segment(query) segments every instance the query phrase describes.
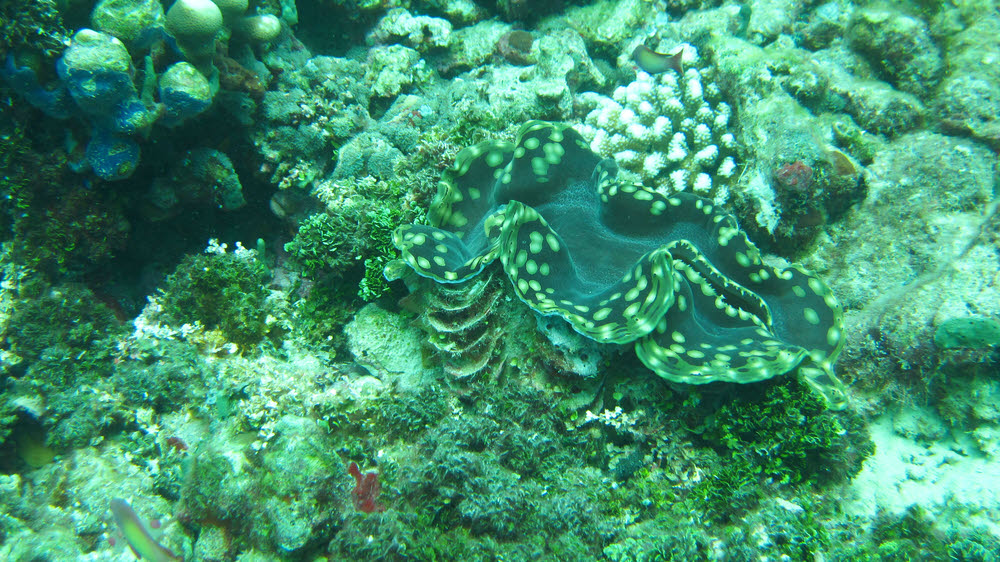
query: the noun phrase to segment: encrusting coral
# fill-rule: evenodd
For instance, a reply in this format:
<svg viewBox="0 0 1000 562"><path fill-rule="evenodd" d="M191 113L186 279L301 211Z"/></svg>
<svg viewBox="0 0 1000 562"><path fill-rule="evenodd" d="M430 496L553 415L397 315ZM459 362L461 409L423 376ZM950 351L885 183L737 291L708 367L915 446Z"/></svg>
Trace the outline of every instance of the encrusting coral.
<svg viewBox="0 0 1000 562"><path fill-rule="evenodd" d="M464 149L440 184L429 214L431 225L403 225L393 235L405 262L420 275L448 284L472 279L498 257L518 297L539 314L561 316L580 333L601 343L634 343L638 357L659 376L677 382L699 384L717 381L753 383L798 369L799 376L834 408L845 406L844 391L831 370L843 344L843 312L826 284L796 265L783 270L767 266L731 216L706 199L685 192L669 196L618 179L616 164L591 152L585 140L569 126L532 120L521 127L514 144L490 141Z"/></svg>

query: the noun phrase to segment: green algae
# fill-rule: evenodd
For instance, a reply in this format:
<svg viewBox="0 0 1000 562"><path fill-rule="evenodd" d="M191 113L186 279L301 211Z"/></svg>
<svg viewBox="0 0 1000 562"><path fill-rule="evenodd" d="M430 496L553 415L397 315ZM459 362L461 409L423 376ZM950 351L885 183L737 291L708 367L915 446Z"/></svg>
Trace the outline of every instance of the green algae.
<svg viewBox="0 0 1000 562"><path fill-rule="evenodd" d="M250 347L260 342L269 331L265 301L268 295L266 286L269 273L261 260L232 253L190 255L184 258L165 282L158 301L166 318L177 325L200 322L208 329L218 329L230 341L244 347Z"/></svg>

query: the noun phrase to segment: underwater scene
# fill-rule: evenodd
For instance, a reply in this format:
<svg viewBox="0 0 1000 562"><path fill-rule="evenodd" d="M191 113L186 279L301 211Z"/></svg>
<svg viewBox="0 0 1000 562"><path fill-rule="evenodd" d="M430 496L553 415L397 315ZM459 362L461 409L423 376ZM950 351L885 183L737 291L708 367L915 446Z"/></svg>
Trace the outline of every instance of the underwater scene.
<svg viewBox="0 0 1000 562"><path fill-rule="evenodd" d="M13 562L546 561L666 562L1000 561L1000 0L0 0L0 560Z"/></svg>

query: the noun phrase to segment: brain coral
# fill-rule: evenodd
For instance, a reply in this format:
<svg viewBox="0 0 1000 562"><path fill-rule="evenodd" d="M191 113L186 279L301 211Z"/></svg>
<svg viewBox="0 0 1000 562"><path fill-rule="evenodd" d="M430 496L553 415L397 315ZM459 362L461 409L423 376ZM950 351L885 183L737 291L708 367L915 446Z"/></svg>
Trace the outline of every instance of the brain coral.
<svg viewBox="0 0 1000 562"><path fill-rule="evenodd" d="M732 217L704 198L684 192L667 196L646 187L618 180L615 161L595 155L581 136L566 125L530 121L521 128L514 143L486 142L464 149L443 178L429 212L431 225L403 225L393 235L404 261L420 275L445 283L457 283L474 277L498 257L519 298L541 315L559 315L585 336L604 343L634 343L637 356L658 375L671 381L696 384L720 381L745 383L763 380L798 369L798 376L836 409L846 404L845 392L831 370L843 344L843 310L824 282L797 266L781 270L767 266Z"/></svg>

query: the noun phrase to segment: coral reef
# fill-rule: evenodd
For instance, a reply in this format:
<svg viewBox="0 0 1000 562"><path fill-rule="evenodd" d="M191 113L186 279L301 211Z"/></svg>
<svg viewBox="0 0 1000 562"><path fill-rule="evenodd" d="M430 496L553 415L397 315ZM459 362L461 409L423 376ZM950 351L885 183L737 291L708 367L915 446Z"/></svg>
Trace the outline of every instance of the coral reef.
<svg viewBox="0 0 1000 562"><path fill-rule="evenodd" d="M411 209L389 208L381 205L377 197L387 185L370 185L371 189L361 189L350 198L342 189L338 194L337 201L331 201L327 212L312 214L299 222L297 233L284 249L304 275L312 279L321 279L327 276L346 278L354 277L360 264L363 270L358 284L359 294L366 302L377 299L389 290L381 271L392 256L391 233L401 223L412 215ZM339 187L344 184L338 182L331 187ZM324 191L332 186L322 185Z"/></svg>
<svg viewBox="0 0 1000 562"><path fill-rule="evenodd" d="M961 135L967 135L986 143L996 149L1000 144L1000 109L998 100L992 94L1000 84L1000 73L993 67L978 63L1000 55L1000 34L1000 19L994 15L982 18L980 12L966 8L964 15L942 14L939 21L949 21L954 27L946 31L958 31L953 34L940 30L946 37L944 41L945 72L933 104L943 128Z"/></svg>
<svg viewBox="0 0 1000 562"><path fill-rule="evenodd" d="M168 127L174 127L203 112L211 105L213 94L211 86L206 78L187 62L181 62L170 66L160 78L159 85L160 98L165 107L164 114L160 123Z"/></svg>
<svg viewBox="0 0 1000 562"><path fill-rule="evenodd" d="M447 21L442 19L424 16L415 17L404 8L393 8L377 23L366 39L369 45L386 44L401 44L407 47L423 52L433 49L441 49L448 45L452 31L452 25Z"/></svg>
<svg viewBox="0 0 1000 562"><path fill-rule="evenodd" d="M314 57L305 61L297 71L281 72L276 90L265 92L262 102L263 118L253 140L265 160L263 172L269 174L271 181L281 188L307 186L327 173L331 164L336 164L336 149L362 130L370 120L368 112L371 84L365 81L365 68L355 61L330 57Z"/></svg>
<svg viewBox="0 0 1000 562"><path fill-rule="evenodd" d="M148 139L156 122L172 128L206 111L212 103L221 83L232 86L234 67L243 68L225 55L225 47L217 54L217 39L224 38L226 43L259 45L276 40L282 28L276 17L268 14L243 16L248 4L244 1L222 3L226 13L212 0L180 0L173 3L165 16L161 2L153 0L103 0L92 10L91 21L95 29L82 28L76 31L55 66L59 81L49 84L48 70L32 62L22 62L12 53L6 53L0 76L13 90L47 115L62 119L75 116L83 119L89 129L84 159L76 167L78 171L92 170L101 179L112 181L125 180L132 176L140 163L140 144ZM178 49L182 62L166 56L164 45ZM224 75L215 66L216 58L233 64L223 65ZM138 73L133 64L133 60L145 60Z"/></svg>
<svg viewBox="0 0 1000 562"><path fill-rule="evenodd" d="M839 123L830 124L808 115L792 97L784 93L777 93L756 103L743 117L743 137L748 144L756 147L753 167L742 176L734 201L738 214L753 218L745 223L753 238L767 249L786 256L796 256L819 235L826 224L838 219L863 197L866 186L862 180L862 168L852 156L832 143L817 142L817 137L834 135Z"/></svg>
<svg viewBox="0 0 1000 562"><path fill-rule="evenodd" d="M194 204L230 211L241 208L246 204L240 180L229 157L216 150L204 148L187 151L162 175L154 179L147 193L144 209L144 214L149 220L158 221L174 216L187 206Z"/></svg>
<svg viewBox="0 0 1000 562"><path fill-rule="evenodd" d="M94 7L91 13L90 20L93 29L116 37L127 45L131 45L148 39L148 30L162 27L164 22L164 11L163 4L156 0L100 0Z"/></svg>
<svg viewBox="0 0 1000 562"><path fill-rule="evenodd" d="M601 0L567 8L565 16L570 26L580 34L595 51L621 50L625 54L631 53L631 49L620 49L621 44L630 41L635 37L637 29L641 29L651 23L659 20L658 14L660 9L657 5L641 0L626 0L622 1Z"/></svg>
<svg viewBox="0 0 1000 562"><path fill-rule="evenodd" d="M7 560L493 560L994 560L1000 549L1000 466L998 121L1000 17L994 1L582 0L544 2L460 0L0 0L0 407L0 559Z"/></svg>
<svg viewBox="0 0 1000 562"><path fill-rule="evenodd" d="M183 66L175 66L177 70L165 74L167 79L162 88L164 106L154 104L144 82L141 96L133 81L135 73L130 53L119 39L111 35L83 28L74 34L72 41L56 65L60 81L54 90L47 90L39 82L34 70L29 67L16 67L13 57L8 57L5 70L0 75L21 95L44 112L54 117L65 118L78 113L90 126L90 137L86 149L86 163L98 177L111 181L127 179L135 172L140 160L140 148L136 138L147 135L150 128L165 112L168 116L167 123L173 125L207 108L211 98L207 93L205 78L184 73ZM153 78L146 71L146 80Z"/></svg>
<svg viewBox="0 0 1000 562"><path fill-rule="evenodd" d="M861 419L855 414L837 415L824 411L824 405L799 385L786 384L769 387L760 398L743 396L721 407L706 425L704 435L710 443L728 450L724 473L712 476L694 490L695 496L726 502L726 496L738 495L741 502L756 501L748 490L740 489L739 482L757 475L781 483L799 481L805 479L835 481L850 479L861 470L863 462L874 450ZM722 504L708 511L727 512ZM803 419L805 423L797 424L793 418Z"/></svg>
<svg viewBox="0 0 1000 562"><path fill-rule="evenodd" d="M57 72L80 112L92 125L91 137L87 147L88 162L99 177L109 180L125 179L132 175L139 161L139 146L130 136L145 133L158 116L157 111L142 102L133 83L134 70L129 52L119 40L110 35L84 29L74 34L72 42L57 63Z"/></svg>
<svg viewBox="0 0 1000 562"><path fill-rule="evenodd" d="M166 14L164 23L165 29L175 40L179 49L186 60L191 61L201 72L210 73L211 63L215 50L215 40L223 28L223 16L219 3L208 0L176 0L170 7ZM229 6L242 4L240 2L224 2ZM244 8L246 3L242 2Z"/></svg>
<svg viewBox="0 0 1000 562"><path fill-rule="evenodd" d="M175 0L167 11L163 23L163 28L174 41L177 48L185 60L192 64L204 75L211 76L214 72L213 61L216 54L216 41L224 35L228 35L255 43L267 43L277 38L282 29L280 20L272 14L244 15L248 7L248 0Z"/></svg>
<svg viewBox="0 0 1000 562"><path fill-rule="evenodd" d="M943 68L941 54L926 24L920 19L886 8L871 7L854 11L848 27L847 41L850 47L865 56L889 82L902 91L917 95L924 95L938 84Z"/></svg>
<svg viewBox="0 0 1000 562"><path fill-rule="evenodd" d="M18 415L17 420L30 419L41 426L43 432L40 441L55 451L84 446L96 438L103 429L112 424L116 414L111 404L99 405L92 402L92 396L113 371L112 359L115 355L115 340L126 332L110 309L99 302L91 291L77 286L49 287L35 279L21 287L16 305L4 323L3 346L9 355L5 359L5 373L16 385L18 392L8 405ZM93 389L88 392L80 392L81 388Z"/></svg>
<svg viewBox="0 0 1000 562"><path fill-rule="evenodd" d="M130 230L130 224L125 214L124 202L113 193L102 190L87 189L87 183L71 173L66 153L53 146L53 140L30 136L26 119L17 119L13 124L0 128L5 141L0 152L0 166L5 171L0 190L3 200L2 209L12 240L9 251L13 260L36 271L57 277L91 272L105 264L124 247Z"/></svg>
<svg viewBox="0 0 1000 562"><path fill-rule="evenodd" d="M952 318L941 323L937 328L934 334L934 342L936 346L946 349L955 348L981 348L1000 345L1000 322L990 318L972 317L970 318Z"/></svg>

